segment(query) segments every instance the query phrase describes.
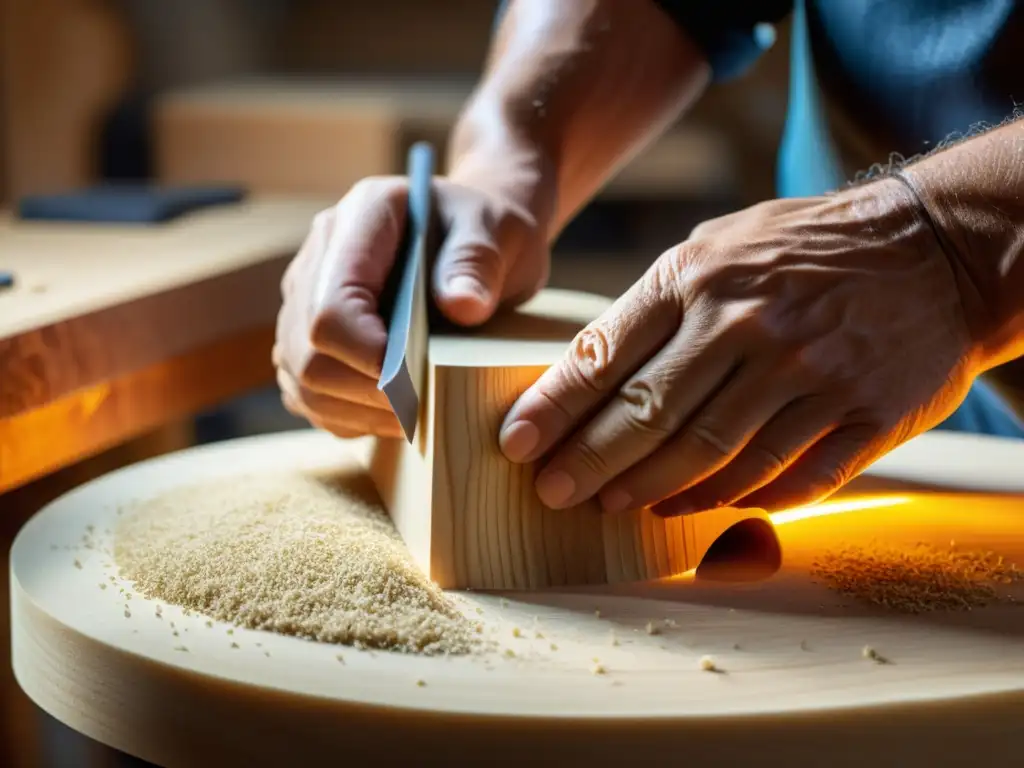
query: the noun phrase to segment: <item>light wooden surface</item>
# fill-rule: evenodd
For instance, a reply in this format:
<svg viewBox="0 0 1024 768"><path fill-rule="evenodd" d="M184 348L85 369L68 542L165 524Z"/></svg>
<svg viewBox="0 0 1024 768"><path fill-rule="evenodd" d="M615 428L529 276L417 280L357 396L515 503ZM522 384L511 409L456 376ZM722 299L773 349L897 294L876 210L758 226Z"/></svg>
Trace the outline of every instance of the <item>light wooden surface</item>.
<svg viewBox="0 0 1024 768"><path fill-rule="evenodd" d="M919 492L885 476L924 478L935 485L949 484L961 471L974 485L1024 492L1022 444L932 434L913 441L882 461L878 478L850 489L847 498L870 497L861 510L777 522L787 562L775 577L752 584L705 583L690 576L654 583L542 592L453 595L499 644L495 652L477 657L426 658L344 649L344 666L335 659L339 648L261 632L205 626L205 618L165 607L159 620L151 603L133 594L129 619L117 589L98 589L112 571L108 557L96 550L73 550L90 524L102 543L119 505L192 482L273 471L334 469L359 481L365 447L308 431L207 446L126 469L71 492L41 512L21 531L12 552L13 660L16 678L33 700L61 721L99 741L165 766L312 764L325 761L452 765L486 754L489 764L516 765L525 760L600 765L660 763L673 754L697 765L860 766L873 764L909 766L1010 765L1020 752L1020 725L1024 704L1024 610L1015 605L912 617L863 606L812 582L807 566L828 547L876 540L947 543L990 549L1018 563L1024 561L1024 496L963 495L952 490ZM892 662L879 665L861 656L868 644ZM709 654L721 672L701 671L699 660ZM657 635L645 632L650 621L663 628ZM606 674L592 673L596 657Z"/></svg>
<svg viewBox="0 0 1024 768"><path fill-rule="evenodd" d="M256 200L237 206L209 209L154 228L39 224L6 220L0 223L0 267L15 272L17 287L0 295L0 492L247 389L272 381L270 352L280 296L279 281L287 262L297 251L316 212L327 204L322 200Z"/></svg>
<svg viewBox="0 0 1024 768"><path fill-rule="evenodd" d="M154 144L159 177L169 182L238 182L262 193L343 195L353 183L366 176L403 173L407 147L415 140L430 140L441 149L474 83L472 78L405 80L368 77L360 80L249 79L194 87L168 93L157 104L154 126ZM735 183L735 171L724 139L713 131L680 128L658 140L611 181L602 197L667 198L681 194L723 194Z"/></svg>
<svg viewBox="0 0 1024 768"><path fill-rule="evenodd" d="M748 554L752 565L771 571L776 566L779 553L768 523L761 511L724 509L666 521L645 509L612 517L600 515L596 500L559 512L543 506L533 487L538 465L512 465L498 450L498 430L510 406L547 368L561 358L580 329L612 304L606 297L548 289L514 312L505 313L474 333L430 336L427 355L429 376L415 441L381 439L374 448L370 472L387 508L417 563L437 582L447 588L507 589L624 582L672 576L695 568L711 545L733 526L742 523L764 546Z"/></svg>

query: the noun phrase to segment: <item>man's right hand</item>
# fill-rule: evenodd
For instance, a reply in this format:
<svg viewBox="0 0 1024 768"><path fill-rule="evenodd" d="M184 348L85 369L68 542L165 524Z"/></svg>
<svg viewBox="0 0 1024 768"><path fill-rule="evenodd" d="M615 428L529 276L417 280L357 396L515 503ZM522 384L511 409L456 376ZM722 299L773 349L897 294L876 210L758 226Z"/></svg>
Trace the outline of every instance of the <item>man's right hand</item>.
<svg viewBox="0 0 1024 768"><path fill-rule="evenodd" d="M386 324L378 313L378 301L404 234L407 203L407 180L403 177L380 177L360 181L336 206L318 215L301 250L287 270L282 283L283 303L278 319L273 359L284 404L289 411L342 438L369 434L398 437L404 433L377 384L386 341ZM444 238L430 282L432 300L449 320L463 326L475 326L489 319L499 306L520 304L538 291L547 280L549 264L546 232L527 212L497 196L438 177L433 187Z"/></svg>

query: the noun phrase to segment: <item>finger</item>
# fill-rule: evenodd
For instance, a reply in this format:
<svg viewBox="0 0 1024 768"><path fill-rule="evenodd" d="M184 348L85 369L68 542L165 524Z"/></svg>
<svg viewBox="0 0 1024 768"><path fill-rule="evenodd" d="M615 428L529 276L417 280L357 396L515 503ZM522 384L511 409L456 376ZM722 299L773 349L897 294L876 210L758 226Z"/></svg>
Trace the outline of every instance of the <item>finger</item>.
<svg viewBox="0 0 1024 768"><path fill-rule="evenodd" d="M272 350L272 362L277 370L279 386L284 387L281 377L285 373L295 384L319 393L373 407L390 408L387 399L378 388L376 380L329 356L315 351L299 326L290 318L287 308L282 308L278 321L276 342Z"/></svg>
<svg viewBox="0 0 1024 768"><path fill-rule="evenodd" d="M289 396L307 411L320 417L340 419L344 418L344 414L354 408L370 408L387 411L392 411L386 402L362 402L346 397L339 397L315 391L292 379L283 369L278 369L278 385L282 392L288 392Z"/></svg>
<svg viewBox="0 0 1024 768"><path fill-rule="evenodd" d="M390 409L390 404L383 392L378 387L378 380L365 375L335 359L321 354L313 354L297 379L299 385L319 395L376 408Z"/></svg>
<svg viewBox="0 0 1024 768"><path fill-rule="evenodd" d="M755 507L773 511L816 503L825 499L851 480L883 452L880 448L880 427L872 424L855 424L840 427L824 437L796 460L773 481L755 492L737 500L736 506Z"/></svg>
<svg viewBox="0 0 1024 768"><path fill-rule="evenodd" d="M728 335L718 335L712 344L697 349L692 359L668 372L678 392L667 411L672 413L672 426L686 425L642 461L631 466L600 496L605 511L614 512L647 506L666 498L698 482L726 463L742 449L753 435L797 394L793 378L780 371L774 376L765 376L764 366L740 365L737 356L740 351ZM616 418L615 429L608 432L602 455L621 454L630 449L638 431L630 426L639 420L625 411ZM676 357L687 352L687 346L669 353ZM605 476L604 483L614 479Z"/></svg>
<svg viewBox="0 0 1024 768"><path fill-rule="evenodd" d="M818 398L807 397L795 400L784 407L759 430L734 458L710 475L687 490L659 502L653 511L662 516L674 516L694 511L734 505L736 501L769 483L811 446L836 428L839 419L831 414L829 406ZM602 500L619 492L619 485L627 479L613 481L602 493ZM628 487L624 493L630 494Z"/></svg>
<svg viewBox="0 0 1024 768"><path fill-rule="evenodd" d="M651 472L666 471L673 478L690 469L674 465L678 448L659 449L665 442L676 443L673 435L712 394L724 387L725 404L717 406L709 418L719 418L722 407L739 407L730 417L745 419L753 413L752 404L764 402L750 396L751 385L741 386L739 395L747 399L742 403L731 391L736 384L727 384L738 362L736 347L724 336L715 336L694 316L672 340L620 388L611 401L583 427L559 448L537 478L537 493L547 506L558 509L581 503L618 475L632 467L640 482L652 481ZM661 489L668 481L662 477L653 487ZM638 470L634 465L649 456L642 464L648 470ZM676 486L672 485L663 491L669 494Z"/></svg>
<svg viewBox="0 0 1024 768"><path fill-rule="evenodd" d="M500 449L508 459L515 462L529 462L544 454L569 434L587 414L594 410L675 333L680 326L680 303L669 291L660 289L660 282L649 272L595 321L578 334L560 362L549 369L519 398L507 415L499 436Z"/></svg>
<svg viewBox="0 0 1024 768"><path fill-rule="evenodd" d="M319 225L324 231L315 246L325 250L313 290L309 336L314 349L339 360L367 376L379 376L387 335L384 322L378 313L378 301L392 267L402 238L406 215L407 184L404 179L368 179L358 184Z"/></svg>
<svg viewBox="0 0 1024 768"><path fill-rule="evenodd" d="M311 410L305 403L286 392L282 392L282 401L288 411L295 415L308 421L314 426L328 431L340 437L351 437L367 435L374 435L384 437L402 437L404 433L399 422L392 412L354 404L347 404L342 408L332 409L328 412Z"/></svg>
<svg viewBox="0 0 1024 768"><path fill-rule="evenodd" d="M470 207L460 206L457 216L444 210L446 235L438 254L434 269L434 295L437 306L446 317L459 325L470 326L481 324L491 317L499 304L508 270L507 259L502 258L497 241L496 222L489 221L483 206Z"/></svg>

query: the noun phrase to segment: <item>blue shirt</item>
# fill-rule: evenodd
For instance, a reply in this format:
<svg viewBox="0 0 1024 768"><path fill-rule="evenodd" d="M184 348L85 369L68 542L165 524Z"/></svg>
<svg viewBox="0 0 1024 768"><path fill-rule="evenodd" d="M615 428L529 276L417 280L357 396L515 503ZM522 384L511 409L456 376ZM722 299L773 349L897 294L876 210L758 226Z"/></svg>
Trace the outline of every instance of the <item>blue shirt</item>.
<svg viewBox="0 0 1024 768"><path fill-rule="evenodd" d="M978 123L1001 123L1024 98L1024 0L716 0L710 3L687 0L654 0L704 52L717 81L737 77L747 70L772 41L771 26L792 14L790 104L778 165L778 193L782 196L819 194L837 187L877 163L886 163L893 153L904 158L928 151L953 133L966 131Z"/></svg>

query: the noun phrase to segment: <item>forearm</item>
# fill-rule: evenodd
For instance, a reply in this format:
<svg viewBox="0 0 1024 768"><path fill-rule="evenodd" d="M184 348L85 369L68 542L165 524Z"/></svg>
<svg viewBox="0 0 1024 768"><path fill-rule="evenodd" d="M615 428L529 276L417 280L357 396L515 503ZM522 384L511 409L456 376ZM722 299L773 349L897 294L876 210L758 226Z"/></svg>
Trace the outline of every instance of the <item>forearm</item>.
<svg viewBox="0 0 1024 768"><path fill-rule="evenodd" d="M959 283L969 330L979 347L979 366L988 369L1024 355L1024 120L1018 120L952 146L903 169L902 176L914 189L932 220Z"/></svg>
<svg viewBox="0 0 1024 768"><path fill-rule="evenodd" d="M495 37L483 79L467 105L452 135L449 176L510 191L544 224L551 239L626 161L666 128L701 91L709 78L708 68L697 50L651 0L512 0Z"/></svg>

